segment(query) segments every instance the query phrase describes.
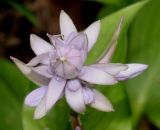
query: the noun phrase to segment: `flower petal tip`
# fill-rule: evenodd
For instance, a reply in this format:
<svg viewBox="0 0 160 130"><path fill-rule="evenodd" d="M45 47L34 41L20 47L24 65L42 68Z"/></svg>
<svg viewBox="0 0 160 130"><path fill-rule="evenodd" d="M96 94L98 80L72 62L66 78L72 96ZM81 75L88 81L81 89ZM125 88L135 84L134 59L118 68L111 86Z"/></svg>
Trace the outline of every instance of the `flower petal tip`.
<svg viewBox="0 0 160 130"><path fill-rule="evenodd" d="M42 119L40 118L44 117L45 114L39 113L35 111L33 118L35 120Z"/></svg>
<svg viewBox="0 0 160 130"><path fill-rule="evenodd" d="M52 51L53 49L54 48L50 45L51 44L41 38L34 34L30 34L30 45L35 54L38 55L48 52Z"/></svg>
<svg viewBox="0 0 160 130"><path fill-rule="evenodd" d="M69 35L71 32L77 32L77 30L72 20L67 13L63 10L61 10L60 15L60 26L61 34L64 35L64 39L66 39Z"/></svg>
<svg viewBox="0 0 160 130"><path fill-rule="evenodd" d="M99 35L100 29L100 24L101 26L100 21L101 20L99 20L95 22L90 25L89 24L89 28L88 26L84 31L85 35L86 34L88 38L88 51L90 51L92 47L93 47L97 40Z"/></svg>
<svg viewBox="0 0 160 130"><path fill-rule="evenodd" d="M120 73L116 75L117 80L121 81L124 80L130 79L135 77L139 75L143 72L148 68L148 65L144 64L128 64L127 63L128 69L125 70L120 72Z"/></svg>
<svg viewBox="0 0 160 130"><path fill-rule="evenodd" d="M60 16L63 12L64 13L66 14L64 10L61 10L60 12Z"/></svg>
<svg viewBox="0 0 160 130"><path fill-rule="evenodd" d="M11 56L10 57L20 70L25 74L27 74L31 72L31 69L24 64L24 63L17 59Z"/></svg>

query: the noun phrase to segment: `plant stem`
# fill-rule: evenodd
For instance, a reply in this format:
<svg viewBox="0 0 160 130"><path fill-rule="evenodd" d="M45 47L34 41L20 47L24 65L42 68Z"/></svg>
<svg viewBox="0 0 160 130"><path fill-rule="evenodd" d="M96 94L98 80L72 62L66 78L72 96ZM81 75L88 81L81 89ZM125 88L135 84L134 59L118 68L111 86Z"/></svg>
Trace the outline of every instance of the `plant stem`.
<svg viewBox="0 0 160 130"><path fill-rule="evenodd" d="M83 130L81 124L79 117L79 114L75 112L71 111L70 114L71 119L71 123L73 130Z"/></svg>

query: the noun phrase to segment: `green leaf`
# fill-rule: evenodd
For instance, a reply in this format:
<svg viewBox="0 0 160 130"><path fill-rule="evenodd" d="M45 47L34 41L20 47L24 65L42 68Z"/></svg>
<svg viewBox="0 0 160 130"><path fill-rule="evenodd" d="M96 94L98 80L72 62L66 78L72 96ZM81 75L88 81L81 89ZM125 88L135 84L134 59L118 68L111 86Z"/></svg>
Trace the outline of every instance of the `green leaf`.
<svg viewBox="0 0 160 130"><path fill-rule="evenodd" d="M17 100L14 94L9 90L9 86L7 86L0 78L0 123L1 121L0 129L3 130L7 129L8 130L22 130L21 116L20 112L21 114L21 106L19 102Z"/></svg>
<svg viewBox="0 0 160 130"><path fill-rule="evenodd" d="M137 78L128 82L128 93L130 100L131 108L132 106L133 119L135 127L136 129L137 123L138 125L140 119L144 116L146 117L159 128L160 128L160 96L160 87L159 83L160 79L159 77L160 69L160 55L159 51L160 45L160 18L159 9L160 1L156 0L154 1L150 1L138 14L134 22L130 31L129 40L128 62L132 62L143 63L150 65L148 71L144 73L144 74Z"/></svg>
<svg viewBox="0 0 160 130"><path fill-rule="evenodd" d="M93 0L99 2L103 4L118 5L122 3L123 1L124 3L124 0Z"/></svg>
<svg viewBox="0 0 160 130"><path fill-rule="evenodd" d="M131 130L132 126L131 113L128 98L126 91L125 85L120 83L111 88L107 87L103 87L98 86L95 88L99 89L110 99L114 106L116 111L115 112L107 113L96 111L98 110L89 109L86 114L82 116L82 124L84 125L84 129L87 130ZM123 26L121 35L119 39L117 49L115 54L113 58L113 62L123 62L125 61L126 51L127 46L126 45L127 41L126 40L126 36L127 30L134 17L141 7L142 8L145 4L145 2L141 2L125 8L106 17L101 21L102 25L100 35L98 40L96 44L92 50L91 51L87 60L87 64L95 62L95 59L99 57L102 53L106 49L107 45L111 39L111 37L121 17L124 16L125 18Z"/></svg>
<svg viewBox="0 0 160 130"><path fill-rule="evenodd" d="M23 111L23 126L24 130L66 130L69 126L70 128L69 113L68 106L66 106L65 102L61 100L57 103L56 104L51 112L50 112L43 118L38 120L34 120L33 117L34 113L34 109L32 109L26 106L24 106Z"/></svg>
<svg viewBox="0 0 160 130"><path fill-rule="evenodd" d="M14 94L16 99L17 99L21 104L23 101L24 96L29 88L30 84L31 85L30 81L26 78L25 77L18 69L15 65L10 63L10 62L6 60L0 59L0 69L1 67L0 79L3 80L3 81L7 86L9 90L10 91Z"/></svg>
<svg viewBox="0 0 160 130"><path fill-rule="evenodd" d="M29 83L29 81L21 74L17 68L7 61L2 59L0 59L0 66L1 70L0 77L0 107L0 123L1 121L0 129L3 130L5 129L10 130L22 130L21 111L22 104L24 96L26 92L26 89L28 89Z"/></svg>
<svg viewBox="0 0 160 130"><path fill-rule="evenodd" d="M95 45L91 50L87 59L87 64L92 63L94 63L102 54L106 49L109 42L110 41L113 34L122 16L124 16L124 21L120 38L119 39L117 48L121 48L116 51L118 51L115 57L119 56L117 57L119 58L113 58L119 61L116 62L122 61L120 62L124 61L125 54L126 50L126 40L125 35L127 31L127 29L130 24L130 23L136 14L139 10L146 2L147 1L143 1L135 4L131 6L129 6L121 10L106 17L101 20L101 29L99 37ZM120 47L121 46L123 47Z"/></svg>

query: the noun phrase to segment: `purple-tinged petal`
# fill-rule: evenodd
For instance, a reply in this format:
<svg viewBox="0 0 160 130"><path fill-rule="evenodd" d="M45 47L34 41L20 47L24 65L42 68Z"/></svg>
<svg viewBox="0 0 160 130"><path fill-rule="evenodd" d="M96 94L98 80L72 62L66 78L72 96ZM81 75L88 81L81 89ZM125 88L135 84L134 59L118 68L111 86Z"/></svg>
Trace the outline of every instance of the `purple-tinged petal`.
<svg viewBox="0 0 160 130"><path fill-rule="evenodd" d="M39 74L44 76L48 78L52 78L53 77L53 73L52 75L51 72L49 70L49 66L47 65L39 65L41 66L33 67L32 70Z"/></svg>
<svg viewBox="0 0 160 130"><path fill-rule="evenodd" d="M69 45L72 46L77 49L81 50L82 49L86 49L86 48L88 45L87 35L83 33L80 33L70 41Z"/></svg>
<svg viewBox="0 0 160 130"><path fill-rule="evenodd" d="M116 83L117 83L117 82L114 77L107 73L99 69L87 66L84 66L84 68L83 66L79 75L79 77L80 79L88 82L94 84L108 85L112 85Z"/></svg>
<svg viewBox="0 0 160 130"><path fill-rule="evenodd" d="M39 104L41 100L45 95L47 88L46 86L41 86L43 87L40 87L34 90L26 96L25 100L25 104L31 107L34 107L38 105Z"/></svg>
<svg viewBox="0 0 160 130"><path fill-rule="evenodd" d="M79 71L77 68L70 63L68 62L60 62L56 65L55 70L55 74L60 76L66 79L70 79L76 77L78 75Z"/></svg>
<svg viewBox="0 0 160 130"><path fill-rule="evenodd" d="M94 45L95 44L99 34L100 30L100 20L97 21L91 24L88 28L84 30L84 33L87 34L88 42L88 51L90 51L90 50Z"/></svg>
<svg viewBox="0 0 160 130"><path fill-rule="evenodd" d="M98 110L107 112L114 111L114 110L111 103L110 102L103 94L98 91L94 89L93 88L94 101L89 105L92 107L98 109Z"/></svg>
<svg viewBox="0 0 160 130"><path fill-rule="evenodd" d="M52 46L47 42L41 38L34 34L31 34L30 37L30 44L32 49L36 55L38 55L49 52L54 50L53 46Z"/></svg>
<svg viewBox="0 0 160 130"><path fill-rule="evenodd" d="M103 64L99 63L101 64L93 64L89 66L92 67L93 67L101 70L112 75L116 75L121 71L125 70L129 67L128 66L124 64L114 63L105 64L101 63Z"/></svg>
<svg viewBox="0 0 160 130"><path fill-rule="evenodd" d="M34 114L34 119L39 119L45 116L47 113L48 112L46 108L46 96L44 96L36 108Z"/></svg>
<svg viewBox="0 0 160 130"><path fill-rule="evenodd" d="M127 64L128 68L129 69L127 69L123 71L122 71L116 75L116 79L120 81L123 80L125 80L133 78L137 76L143 72L143 71L147 69L148 65L142 64Z"/></svg>
<svg viewBox="0 0 160 130"><path fill-rule="evenodd" d="M44 86L48 85L48 84L50 80L50 79L44 76L39 74L32 70L32 67L30 67L25 64L19 60L13 57L11 57L11 58L23 74L28 78L35 83L40 86Z"/></svg>
<svg viewBox="0 0 160 130"><path fill-rule="evenodd" d="M72 39L78 35L78 32L71 32L67 38L66 37L65 44L69 44Z"/></svg>
<svg viewBox="0 0 160 130"><path fill-rule="evenodd" d="M48 65L50 62L51 58L54 59L55 55L55 53L53 52L49 52L51 53L44 53L37 56L30 60L26 65L29 66L33 66L31 67L38 65L39 64L43 64Z"/></svg>
<svg viewBox="0 0 160 130"><path fill-rule="evenodd" d="M92 89L88 87L83 87L83 93L85 104L89 104L93 102L94 100L94 94Z"/></svg>
<svg viewBox="0 0 160 130"><path fill-rule="evenodd" d="M117 42L117 40L120 34L122 24L124 17L122 17L114 34L113 35L113 36L110 43L109 42L109 47L104 54L98 61L97 63L110 63L115 50Z"/></svg>
<svg viewBox="0 0 160 130"><path fill-rule="evenodd" d="M82 88L82 86L79 80L77 79L71 79L73 80L69 80L66 85L67 88L71 91L77 91L81 86Z"/></svg>
<svg viewBox="0 0 160 130"><path fill-rule="evenodd" d="M62 10L60 13L60 26L61 34L64 35L64 39L66 39L69 35L71 32L77 32L77 30L73 22L69 16Z"/></svg>
<svg viewBox="0 0 160 130"><path fill-rule="evenodd" d="M66 82L67 81L59 77L57 77L56 76L52 78L48 86L48 89L46 95L46 109L49 110L50 110L53 105L54 107L54 104L58 101L61 96L61 95L63 92Z"/></svg>
<svg viewBox="0 0 160 130"><path fill-rule="evenodd" d="M88 40L86 34L82 33L78 33L80 34L77 34L77 36L73 38L70 42L70 43L67 44L71 46L72 46L77 49L81 52L82 63L84 63L87 56L88 50Z"/></svg>
<svg viewBox="0 0 160 130"><path fill-rule="evenodd" d="M49 38L51 42L55 49L59 49L57 48L64 46L64 40L63 42L60 38L56 38L58 37L54 35L51 35L47 33L47 35Z"/></svg>
<svg viewBox="0 0 160 130"><path fill-rule="evenodd" d="M80 113L84 112L85 110L85 104L83 96L83 92L82 87L79 81L79 80L71 80L67 82L65 89L65 94L66 100L69 105L75 112Z"/></svg>

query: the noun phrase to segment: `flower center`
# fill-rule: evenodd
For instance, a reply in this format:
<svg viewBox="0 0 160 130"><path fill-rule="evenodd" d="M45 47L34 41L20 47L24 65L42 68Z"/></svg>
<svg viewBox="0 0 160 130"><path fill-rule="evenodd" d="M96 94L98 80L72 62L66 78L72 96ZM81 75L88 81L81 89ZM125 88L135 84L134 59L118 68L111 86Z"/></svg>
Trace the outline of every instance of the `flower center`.
<svg viewBox="0 0 160 130"><path fill-rule="evenodd" d="M77 76L78 76L80 70L82 65L83 65L83 59L82 57L83 55L81 51L72 47L68 46L63 46L61 47L57 49L56 48L56 52L55 57L51 59L51 69L53 73L63 78L67 79L71 79L76 77Z"/></svg>
<svg viewBox="0 0 160 130"><path fill-rule="evenodd" d="M63 62L64 61L67 59L63 56L58 59Z"/></svg>

